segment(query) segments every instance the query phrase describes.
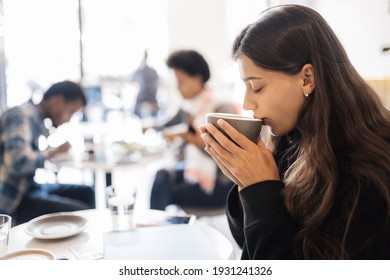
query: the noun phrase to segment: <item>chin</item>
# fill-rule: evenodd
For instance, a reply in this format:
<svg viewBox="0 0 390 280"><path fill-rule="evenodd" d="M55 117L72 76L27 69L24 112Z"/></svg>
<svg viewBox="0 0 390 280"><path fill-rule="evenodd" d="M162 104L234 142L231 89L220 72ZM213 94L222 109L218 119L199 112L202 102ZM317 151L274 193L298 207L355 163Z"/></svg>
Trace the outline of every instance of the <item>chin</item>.
<svg viewBox="0 0 390 280"><path fill-rule="evenodd" d="M278 137L283 136L287 134L287 132L280 131L276 129L271 126L268 126L268 132L274 137Z"/></svg>

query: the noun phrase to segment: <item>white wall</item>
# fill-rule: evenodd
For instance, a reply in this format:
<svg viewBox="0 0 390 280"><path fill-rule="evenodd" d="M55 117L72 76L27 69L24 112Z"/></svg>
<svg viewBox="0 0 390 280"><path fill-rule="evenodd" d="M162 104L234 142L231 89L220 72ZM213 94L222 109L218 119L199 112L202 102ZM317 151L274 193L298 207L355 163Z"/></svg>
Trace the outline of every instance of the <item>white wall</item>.
<svg viewBox="0 0 390 280"><path fill-rule="evenodd" d="M171 52L178 49L194 49L201 53L209 63L212 76L212 82L219 84L218 69L222 69L231 63L230 54L230 47L227 38L225 12L225 0L196 0L192 1L186 0L168 0L168 19L169 41L169 48Z"/></svg>
<svg viewBox="0 0 390 280"><path fill-rule="evenodd" d="M237 67L231 56L231 49L233 40L244 27L255 20L258 16L267 6L267 1L262 0L168 0L168 18L169 40L169 48L170 52L177 49L186 48L194 49L200 52L208 62L211 70L211 77L210 84L224 97L229 97L233 99L238 103L242 102L244 93L244 89L238 73Z"/></svg>
<svg viewBox="0 0 390 280"><path fill-rule="evenodd" d="M366 78L377 78L390 77L390 52L383 53L381 49L385 46L390 46L390 0L341 0L312 0L313 6L329 23L342 42L352 62L362 76Z"/></svg>
<svg viewBox="0 0 390 280"><path fill-rule="evenodd" d="M268 4L275 5L282 3L295 3L309 6L321 13L336 33L343 44L352 62L362 76L368 79L390 77L390 52L382 53L382 47L390 45L390 0L297 0L293 1L279 0L179 0L168 0L169 51L181 48L194 48L203 54L209 63L212 71L212 81L217 87L226 82L233 79L235 83L239 82L238 74L232 70L228 70L236 67L230 56L232 40L232 31L240 30L245 25L251 23Z"/></svg>

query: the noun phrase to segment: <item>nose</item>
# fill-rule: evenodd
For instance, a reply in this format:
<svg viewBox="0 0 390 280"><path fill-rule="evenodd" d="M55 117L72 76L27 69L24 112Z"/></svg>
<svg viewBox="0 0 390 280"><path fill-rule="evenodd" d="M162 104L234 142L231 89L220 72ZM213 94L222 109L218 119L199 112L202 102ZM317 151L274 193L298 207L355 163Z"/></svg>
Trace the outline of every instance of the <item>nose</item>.
<svg viewBox="0 0 390 280"><path fill-rule="evenodd" d="M243 105L243 109L246 110L250 110L254 111L255 110L257 105L256 104L253 99L252 97L251 99L251 94L247 91L250 91L247 89L245 93L245 95Z"/></svg>

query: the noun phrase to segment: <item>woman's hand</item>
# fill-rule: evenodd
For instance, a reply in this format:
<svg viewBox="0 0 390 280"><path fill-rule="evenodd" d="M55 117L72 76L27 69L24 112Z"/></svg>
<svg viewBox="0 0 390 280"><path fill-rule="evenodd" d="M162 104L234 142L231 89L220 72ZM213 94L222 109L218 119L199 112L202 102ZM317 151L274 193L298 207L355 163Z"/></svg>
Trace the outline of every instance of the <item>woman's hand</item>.
<svg viewBox="0 0 390 280"><path fill-rule="evenodd" d="M198 128L201 132L202 133L201 136L206 145L207 146L203 149L211 155L214 160L218 165L224 174L241 189L244 188L244 187L240 181L236 178L234 174L233 174L224 166L222 162L220 162L218 158L213 156L212 152L211 154L210 151L210 146L205 138L206 136L203 134L208 134L208 132L206 126L207 125L202 125Z"/></svg>
<svg viewBox="0 0 390 280"><path fill-rule="evenodd" d="M259 139L257 145L240 133L225 121L221 119L217 121L220 126L239 146L230 140L220 131L210 123L200 126L201 136L206 145L205 149L213 158L226 176L227 176L238 185L240 190L255 183L268 180L280 180L276 163L273 156L272 152L267 149L261 139Z"/></svg>

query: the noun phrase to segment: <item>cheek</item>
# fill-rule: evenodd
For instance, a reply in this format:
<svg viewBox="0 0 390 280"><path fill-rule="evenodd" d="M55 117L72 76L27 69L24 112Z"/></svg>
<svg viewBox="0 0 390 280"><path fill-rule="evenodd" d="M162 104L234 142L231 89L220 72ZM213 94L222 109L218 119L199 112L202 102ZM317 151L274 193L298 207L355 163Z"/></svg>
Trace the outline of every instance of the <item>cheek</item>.
<svg viewBox="0 0 390 280"><path fill-rule="evenodd" d="M178 89L180 93L184 98L188 97L188 92L187 87L186 87L182 85L182 87L181 85Z"/></svg>
<svg viewBox="0 0 390 280"><path fill-rule="evenodd" d="M57 120L57 125L59 125L63 124L68 121L69 121L71 115L70 112L65 111L65 112L58 114L57 117L56 122Z"/></svg>
<svg viewBox="0 0 390 280"><path fill-rule="evenodd" d="M55 118L57 122L61 120L62 119L62 115L64 115L60 112L58 112L55 116Z"/></svg>
<svg viewBox="0 0 390 280"><path fill-rule="evenodd" d="M180 91L184 97L189 98L193 97L195 92L196 87L195 86L194 84L190 82L185 82L187 83L183 84L180 90Z"/></svg>
<svg viewBox="0 0 390 280"><path fill-rule="evenodd" d="M185 91L186 93L188 87L186 82L180 82L178 85L178 89L181 93L185 94Z"/></svg>
<svg viewBox="0 0 390 280"><path fill-rule="evenodd" d="M285 91L277 96L269 106L270 110L270 117L271 125L270 130L273 135L283 135L289 132L297 126L298 117L304 102L304 98L303 95L299 94L299 91L295 91L291 89L290 91Z"/></svg>

